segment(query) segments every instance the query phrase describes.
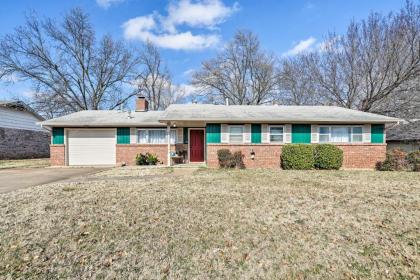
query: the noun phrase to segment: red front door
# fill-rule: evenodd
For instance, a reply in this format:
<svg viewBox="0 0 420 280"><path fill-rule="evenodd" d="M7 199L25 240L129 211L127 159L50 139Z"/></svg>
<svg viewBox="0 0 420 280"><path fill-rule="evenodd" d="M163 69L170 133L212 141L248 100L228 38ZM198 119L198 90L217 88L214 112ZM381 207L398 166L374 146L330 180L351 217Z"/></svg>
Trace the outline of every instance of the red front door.
<svg viewBox="0 0 420 280"><path fill-rule="evenodd" d="M204 130L195 130L191 129L190 132L190 151L189 149L190 155L190 162L204 162Z"/></svg>

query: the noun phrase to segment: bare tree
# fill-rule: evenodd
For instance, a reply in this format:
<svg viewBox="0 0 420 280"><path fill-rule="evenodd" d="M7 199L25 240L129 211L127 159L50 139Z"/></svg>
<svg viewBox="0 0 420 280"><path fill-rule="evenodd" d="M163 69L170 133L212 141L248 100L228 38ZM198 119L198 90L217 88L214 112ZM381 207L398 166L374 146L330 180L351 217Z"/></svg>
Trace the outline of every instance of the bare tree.
<svg viewBox="0 0 420 280"><path fill-rule="evenodd" d="M367 20L351 23L345 35L330 34L324 44L321 50L290 58L282 63L280 88L284 91L291 92L305 103L312 103L314 91L317 95L316 102L323 104L334 104L345 107L366 111L384 113L390 115L400 115L408 112L412 113L417 110L411 106L418 100L418 86L420 82L420 6L407 2L406 7L397 13L384 16L372 13ZM310 87L306 87L308 80ZM294 72L290 70L293 65Z"/></svg>
<svg viewBox="0 0 420 280"><path fill-rule="evenodd" d="M166 109L169 105L173 104L182 103L187 96L187 94L185 86L179 85L168 84L166 89L163 93L161 97L161 101L160 106L161 109Z"/></svg>
<svg viewBox="0 0 420 280"><path fill-rule="evenodd" d="M141 51L140 58L140 62L143 68L137 76L136 81L139 93L145 96L149 101L149 107L154 110L163 109L168 106L167 102L172 99L170 97L173 92L171 77L162 60L161 55L157 47L148 40ZM166 96L165 102L162 100Z"/></svg>
<svg viewBox="0 0 420 280"><path fill-rule="evenodd" d="M238 31L235 35L233 40L213 59L203 62L201 69L193 74L192 84L201 89L201 91L209 100L217 103L221 103L228 99L231 104L237 104L241 105L250 104L261 104L271 102L276 91L275 62L275 58L271 55L261 50L259 41L256 35L248 31Z"/></svg>
<svg viewBox="0 0 420 280"><path fill-rule="evenodd" d="M4 76L15 75L24 80L30 80L33 84L37 93L34 97L34 105L49 117L82 110L114 109L124 103L137 92L127 90L124 84L133 79L133 74L137 61L123 44L114 40L109 36L105 36L97 43L95 33L87 15L80 9L72 9L59 24L51 19L39 20L36 14L32 13L27 19L25 24L15 29L14 33L4 36L0 41L0 78Z"/></svg>
<svg viewBox="0 0 420 280"><path fill-rule="evenodd" d="M289 105L313 105L322 103L322 97L318 94L317 84L311 76L311 71L310 64L307 57L298 55L298 57L286 58L281 61L281 71L279 71L278 79L279 89L278 97L280 102Z"/></svg>

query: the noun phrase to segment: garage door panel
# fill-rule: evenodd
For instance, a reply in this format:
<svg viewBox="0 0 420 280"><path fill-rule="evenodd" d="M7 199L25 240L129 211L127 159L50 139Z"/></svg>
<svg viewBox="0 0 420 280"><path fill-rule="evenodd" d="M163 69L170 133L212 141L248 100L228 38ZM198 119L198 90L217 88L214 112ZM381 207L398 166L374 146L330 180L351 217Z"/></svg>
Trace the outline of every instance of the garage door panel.
<svg viewBox="0 0 420 280"><path fill-rule="evenodd" d="M69 165L113 165L116 161L116 154L115 129L108 129L106 130L69 130L67 135L68 137L68 151Z"/></svg>

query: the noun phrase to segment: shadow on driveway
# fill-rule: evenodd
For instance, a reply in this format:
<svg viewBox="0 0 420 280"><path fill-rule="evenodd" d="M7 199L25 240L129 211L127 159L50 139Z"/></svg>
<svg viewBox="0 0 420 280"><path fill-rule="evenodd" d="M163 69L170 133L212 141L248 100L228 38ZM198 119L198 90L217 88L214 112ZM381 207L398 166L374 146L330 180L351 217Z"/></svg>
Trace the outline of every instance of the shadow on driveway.
<svg viewBox="0 0 420 280"><path fill-rule="evenodd" d="M4 193L28 187L50 183L90 174L98 172L107 169L105 168L82 167L84 168L21 168L0 170L0 193Z"/></svg>

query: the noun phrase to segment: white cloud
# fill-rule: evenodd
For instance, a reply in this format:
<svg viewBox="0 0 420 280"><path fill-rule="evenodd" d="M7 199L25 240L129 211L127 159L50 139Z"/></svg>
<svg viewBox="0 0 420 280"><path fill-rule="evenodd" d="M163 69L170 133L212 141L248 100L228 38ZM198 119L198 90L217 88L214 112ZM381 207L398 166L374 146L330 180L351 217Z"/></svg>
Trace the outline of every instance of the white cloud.
<svg viewBox="0 0 420 280"><path fill-rule="evenodd" d="M166 30L170 32L176 32L176 26L184 24L193 27L198 27L213 28L223 22L235 12L238 10L238 3L235 2L232 7L226 6L219 0L205 0L192 3L190 0L182 0L178 2L170 4L168 10L168 16L162 20L163 25Z"/></svg>
<svg viewBox="0 0 420 280"><path fill-rule="evenodd" d="M316 49L320 52L331 51L338 51L340 50L338 46L337 47L337 43L340 39L340 36L335 36L319 43L316 45Z"/></svg>
<svg viewBox="0 0 420 280"><path fill-rule="evenodd" d="M183 93L183 97L189 97L193 95L199 91L199 88L196 87L190 84L181 84L180 87L182 89Z"/></svg>
<svg viewBox="0 0 420 280"><path fill-rule="evenodd" d="M308 39L299 41L294 47L287 51L283 53L283 56L291 56L299 54L303 52L305 52L313 50L313 48L316 42L316 39L313 37L309 37Z"/></svg>
<svg viewBox="0 0 420 280"><path fill-rule="evenodd" d="M123 24L124 33L124 37L131 40L136 39L142 41L146 41L148 40L160 47L172 49L192 50L201 49L212 47L218 44L220 40L219 36L215 34L205 35L194 35L189 31L177 33L156 33L157 26L156 22L152 16L144 16L131 19Z"/></svg>
<svg viewBox="0 0 420 280"><path fill-rule="evenodd" d="M237 2L231 7L225 5L219 0L206 0L198 1L193 3L189 0L181 0L180 2L169 4L167 16L155 13L130 19L122 25L125 39L145 41L149 40L160 47L180 50L194 50L208 48L217 46L220 42L220 37L217 33L213 32L206 34L194 34L189 30L181 32L177 30L178 26L183 25L195 28L203 28L209 30L213 30L235 12L238 8Z"/></svg>
<svg viewBox="0 0 420 280"><path fill-rule="evenodd" d="M106 9L110 7L112 5L120 3L126 0L96 0L97 5L98 5L102 8Z"/></svg>

